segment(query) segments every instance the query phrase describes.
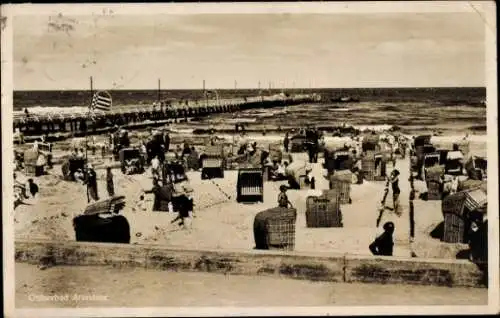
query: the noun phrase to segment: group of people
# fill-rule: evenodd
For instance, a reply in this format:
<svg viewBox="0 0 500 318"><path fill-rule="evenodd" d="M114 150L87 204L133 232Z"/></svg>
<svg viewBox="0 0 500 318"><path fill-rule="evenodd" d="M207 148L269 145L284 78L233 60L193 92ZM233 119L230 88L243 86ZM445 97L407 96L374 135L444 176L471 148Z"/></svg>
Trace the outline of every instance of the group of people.
<svg viewBox="0 0 500 318"><path fill-rule="evenodd" d="M32 198L36 197L36 196L39 191L39 187L34 181L31 177L27 181L27 188L26 185L22 182L21 182L17 179L17 175L14 171L13 178L14 176L14 188L16 188L20 189L20 197L15 200L21 201L29 198L27 191L28 189L31 196Z"/></svg>
<svg viewBox="0 0 500 318"><path fill-rule="evenodd" d="M159 179L155 177L153 179L153 187L149 190L144 190L140 197L140 204L143 204L145 194L154 194L153 211L168 211L171 213L178 212L177 217L172 220L171 223L175 223L179 221L178 225L185 229L189 229L193 217L194 203L192 196L193 189L192 189L186 184L182 184L178 186L169 180L165 179Z"/></svg>
<svg viewBox="0 0 500 318"><path fill-rule="evenodd" d="M395 230L394 222L386 222L383 226L384 232L380 235L369 245L369 249L373 255L389 256L393 256L393 247L394 245L393 234ZM288 186L282 184L279 189L280 191L277 199L278 207L283 208L289 209L293 209L293 205L289 199L287 195ZM400 192L398 184L398 180L399 172L396 170L394 170L389 179L392 185L393 189L393 198L395 207L398 201Z"/></svg>
<svg viewBox="0 0 500 318"><path fill-rule="evenodd" d="M73 177L75 181L79 181L83 183L86 187L87 196L88 202L95 201L99 201L100 197L98 189L97 174L92 164L88 162L83 169L77 169L74 173ZM113 197L115 195L114 184L114 177L111 166L106 166L106 189L109 197Z"/></svg>
<svg viewBox="0 0 500 318"><path fill-rule="evenodd" d="M323 132L319 131L316 127L309 127L305 129L300 129L298 133L301 136L305 137L304 145L307 151L310 163L317 163L320 142L323 140L324 136ZM286 132L283 141L284 148L285 152L289 152L290 148L290 137L288 132Z"/></svg>

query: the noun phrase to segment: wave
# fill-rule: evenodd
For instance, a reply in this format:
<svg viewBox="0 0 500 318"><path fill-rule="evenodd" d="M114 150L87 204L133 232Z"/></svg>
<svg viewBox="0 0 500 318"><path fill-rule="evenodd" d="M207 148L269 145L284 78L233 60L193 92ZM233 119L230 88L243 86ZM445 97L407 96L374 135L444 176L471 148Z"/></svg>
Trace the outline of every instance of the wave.
<svg viewBox="0 0 500 318"><path fill-rule="evenodd" d="M341 112L350 111L350 109L348 108L328 108L328 111L333 112Z"/></svg>

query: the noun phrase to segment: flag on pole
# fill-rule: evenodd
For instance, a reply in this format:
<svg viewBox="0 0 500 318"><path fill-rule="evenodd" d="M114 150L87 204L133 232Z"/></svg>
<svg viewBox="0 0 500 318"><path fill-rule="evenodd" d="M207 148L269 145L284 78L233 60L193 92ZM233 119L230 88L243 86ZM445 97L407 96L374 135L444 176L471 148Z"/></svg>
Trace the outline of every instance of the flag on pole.
<svg viewBox="0 0 500 318"><path fill-rule="evenodd" d="M105 92L96 92L93 97L92 102L90 106L90 110L92 111L97 110L104 111L108 111L111 109L112 103L112 98L110 94L108 92L104 91Z"/></svg>

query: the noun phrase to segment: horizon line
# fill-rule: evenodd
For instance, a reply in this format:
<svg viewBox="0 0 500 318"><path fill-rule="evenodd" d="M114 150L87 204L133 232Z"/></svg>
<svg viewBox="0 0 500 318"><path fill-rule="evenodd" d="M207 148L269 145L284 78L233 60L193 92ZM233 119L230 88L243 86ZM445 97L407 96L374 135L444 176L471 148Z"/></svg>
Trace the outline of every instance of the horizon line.
<svg viewBox="0 0 500 318"><path fill-rule="evenodd" d="M294 87L296 88L291 87L279 88L280 87L266 88L251 87L231 88L160 88L160 91L168 91L197 90L230 90L234 91L241 90L259 90L266 91L275 90L279 91L288 90L307 90L330 89L401 89L436 89L469 88L487 88L486 84L485 86L409 86L375 87ZM94 88L93 91L107 90L108 91L158 91L158 88L129 88L131 89L123 88ZM91 91L88 87L87 89L13 89L13 92L54 91Z"/></svg>

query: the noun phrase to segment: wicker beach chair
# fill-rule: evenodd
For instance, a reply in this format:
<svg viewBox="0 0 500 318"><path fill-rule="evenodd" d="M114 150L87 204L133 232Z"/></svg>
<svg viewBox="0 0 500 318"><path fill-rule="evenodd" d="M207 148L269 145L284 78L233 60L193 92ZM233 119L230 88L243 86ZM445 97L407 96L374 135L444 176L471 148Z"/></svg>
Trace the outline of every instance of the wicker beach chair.
<svg viewBox="0 0 500 318"><path fill-rule="evenodd" d="M203 154L201 165L202 169L201 173L202 175L202 179L224 178L224 168L225 164L224 157L224 146L221 144L215 145L207 146Z"/></svg>
<svg viewBox="0 0 500 318"><path fill-rule="evenodd" d="M262 169L258 168L243 168L238 170L237 191L237 202L263 202L263 193L264 195L263 184L264 178Z"/></svg>
<svg viewBox="0 0 500 318"><path fill-rule="evenodd" d="M481 189L461 191L446 197L442 203L442 211L444 218L444 228L442 240L449 243L467 243L467 234L470 224L470 217L473 212L481 208L487 204L487 194Z"/></svg>
<svg viewBox="0 0 500 318"><path fill-rule="evenodd" d="M350 204L351 202L350 194L353 174L350 170L341 170L336 172L330 176L329 184L329 188L334 190L338 193L339 197L338 199L340 204Z"/></svg>
<svg viewBox="0 0 500 318"><path fill-rule="evenodd" d="M330 227L342 227L342 216L338 200L338 196L336 194L333 198L329 198L331 194L329 195L323 195L319 197L309 196L306 201L306 223L307 227L311 228Z"/></svg>
<svg viewBox="0 0 500 318"><path fill-rule="evenodd" d="M277 207L260 212L255 216L254 223L254 230L255 248L267 250L273 249L286 250L294 250L295 246L295 232L297 213L296 209L292 209Z"/></svg>

